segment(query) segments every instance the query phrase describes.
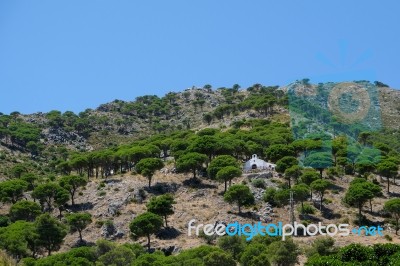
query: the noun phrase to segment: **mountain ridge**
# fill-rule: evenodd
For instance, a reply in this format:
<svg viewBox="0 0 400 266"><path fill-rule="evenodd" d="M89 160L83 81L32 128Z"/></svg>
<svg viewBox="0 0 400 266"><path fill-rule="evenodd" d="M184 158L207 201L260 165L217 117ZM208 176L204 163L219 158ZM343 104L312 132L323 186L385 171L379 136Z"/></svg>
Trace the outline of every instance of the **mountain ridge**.
<svg viewBox="0 0 400 266"><path fill-rule="evenodd" d="M238 105L252 94L253 88L273 88L277 91L285 91L287 86L280 87L276 86L264 86L260 84L256 84L244 90L239 90L238 85L233 86L233 88L219 88L213 91L210 85L206 85L202 88L193 87L180 92L170 92L162 97L151 95L139 96L133 101L115 100L111 102L102 104L94 109L87 109L77 115L68 111L63 113L56 111L51 111L46 113L40 112L29 114L17 114L20 118L29 123L44 126L43 134L54 144L65 144L80 149L88 150L109 145L101 135L106 131L118 140L116 144L123 143L126 138L155 133L169 132L185 128L198 129L209 126L228 126L233 122L246 118L266 118L266 115L251 108L243 110L238 110L234 107L229 110L229 106ZM382 114L383 127L391 129L400 129L400 91L389 87L379 82L385 86L378 87ZM77 125L71 131L72 124L67 121L63 123L56 122L52 123L52 120L61 120L60 115L66 116L65 120L75 116L81 118L86 124ZM287 105L274 111L287 116ZM210 124L205 121L204 115L211 115ZM56 134L64 137L57 139ZM55 130L55 134L47 133ZM73 140L78 138L78 142ZM11 116L16 115L12 112Z"/></svg>

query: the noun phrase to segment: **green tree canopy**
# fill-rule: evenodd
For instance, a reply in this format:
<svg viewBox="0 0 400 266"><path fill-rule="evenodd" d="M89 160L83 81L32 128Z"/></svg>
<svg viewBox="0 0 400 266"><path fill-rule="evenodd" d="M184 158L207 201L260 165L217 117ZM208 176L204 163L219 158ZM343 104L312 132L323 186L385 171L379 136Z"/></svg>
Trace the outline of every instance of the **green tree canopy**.
<svg viewBox="0 0 400 266"><path fill-rule="evenodd" d="M28 255L35 256L38 250L37 240L38 238L34 224L29 222L23 221L17 221L8 226L0 228L0 247L8 252L14 256L18 260Z"/></svg>
<svg viewBox="0 0 400 266"><path fill-rule="evenodd" d="M33 222L37 216L41 214L41 209L39 205L35 202L24 200L20 201L19 201L12 205L10 209L9 214L11 221L24 220L29 222Z"/></svg>
<svg viewBox="0 0 400 266"><path fill-rule="evenodd" d="M300 177L302 173L302 169L301 167L297 165L294 165L290 167L285 169L284 174L285 179L289 182L288 183L289 187L291 187L291 179L293 179L297 182Z"/></svg>
<svg viewBox="0 0 400 266"><path fill-rule="evenodd" d="M319 171L320 175L321 179L322 177L323 170L331 166L332 164L332 154L328 152L313 152L315 153L311 153L308 157L306 157L304 161L304 165L307 166L311 167Z"/></svg>
<svg viewBox="0 0 400 266"><path fill-rule="evenodd" d="M239 213L241 213L241 207L243 206L247 206L253 204L254 204L254 197L250 190L248 186L237 184L239 185L232 185L224 195L224 200L228 202L229 203L236 203L238 207Z"/></svg>
<svg viewBox="0 0 400 266"><path fill-rule="evenodd" d="M23 197L23 193L27 190L28 186L28 183L22 180L18 179L13 179L5 181L4 181L0 183L0 200L3 202L8 202L15 203Z"/></svg>
<svg viewBox="0 0 400 266"><path fill-rule="evenodd" d="M291 156L285 156L277 161L275 170L280 173L284 173L286 169L287 169L293 166L298 165L298 161L295 157Z"/></svg>
<svg viewBox="0 0 400 266"><path fill-rule="evenodd" d="M63 176L59 181L60 186L67 190L70 194L71 198L71 202L73 206L75 204L74 200L75 194L78 188L81 187L85 186L87 184L87 180L82 176Z"/></svg>
<svg viewBox="0 0 400 266"><path fill-rule="evenodd" d="M289 266L294 265L298 262L297 257L299 253L299 251L297 245L293 242L292 238L284 241L275 241L273 242L268 246L267 253L271 264L281 266Z"/></svg>
<svg viewBox="0 0 400 266"><path fill-rule="evenodd" d="M131 265L135 258L136 257L133 251L127 247L121 245L111 250L104 254L99 257L97 262L96 265L103 266L120 266Z"/></svg>
<svg viewBox="0 0 400 266"><path fill-rule="evenodd" d="M6 215L0 215L0 227L5 227L9 225L10 224L10 220L8 216Z"/></svg>
<svg viewBox="0 0 400 266"><path fill-rule="evenodd" d="M233 258L232 259L231 255L226 253L221 250L222 251L216 251L212 252L204 257L204 266L217 266L215 265L222 266L235 266L237 265Z"/></svg>
<svg viewBox="0 0 400 266"><path fill-rule="evenodd" d="M241 254L244 250L246 246L246 243L245 238L237 235L233 235L235 236L224 236L219 238L217 244L219 247L225 251L230 253L235 260L239 259Z"/></svg>
<svg viewBox="0 0 400 266"><path fill-rule="evenodd" d="M51 255L51 252L58 250L63 242L64 237L67 235L67 231L66 226L59 222L47 213L38 217L35 222L36 230L38 237L38 243L42 246L48 251L48 255Z"/></svg>
<svg viewBox="0 0 400 266"><path fill-rule="evenodd" d="M203 121L207 123L209 125L210 125L213 119L213 117L212 113L204 113L203 116Z"/></svg>
<svg viewBox="0 0 400 266"><path fill-rule="evenodd" d="M20 163L21 164L17 164L12 167L10 171L12 176L16 178L20 178L25 172L26 174L28 170L26 166L25 165Z"/></svg>
<svg viewBox="0 0 400 266"><path fill-rule="evenodd" d="M318 179L320 176L317 172L312 169L305 169L300 177L301 182L306 184L309 185L314 181Z"/></svg>
<svg viewBox="0 0 400 266"><path fill-rule="evenodd" d="M240 260L241 265L246 266L261 266L258 262L261 255L263 259L267 251L268 247L262 244L258 243L252 243L247 246L241 255ZM264 265L263 263L262 265L268 266L270 265L269 260L263 260Z"/></svg>
<svg viewBox="0 0 400 266"><path fill-rule="evenodd" d="M276 162L286 156L295 156L295 152L292 146L284 144L276 144L272 145L266 149L265 153L268 159L274 162Z"/></svg>
<svg viewBox="0 0 400 266"><path fill-rule="evenodd" d="M163 161L157 158L146 158L141 160L136 164L136 171L140 174L144 176L148 179L148 186L150 189L152 178L153 176L156 171L161 169L164 166Z"/></svg>
<svg viewBox="0 0 400 266"><path fill-rule="evenodd" d="M168 227L167 217L168 215L172 215L174 213L173 206L176 203L172 194L165 194L157 197L153 197L147 205L147 207L148 211L164 217L165 221L165 226Z"/></svg>
<svg viewBox="0 0 400 266"><path fill-rule="evenodd" d="M351 181L350 185L359 184L357 183L362 183L363 188L364 188L368 190L376 197L382 196L382 190L380 186L371 182L367 181L365 178L356 178ZM372 198L369 199L370 203L370 210L372 213Z"/></svg>
<svg viewBox="0 0 400 266"><path fill-rule="evenodd" d="M357 160L355 164L355 168L358 173L362 175L366 174L367 173L371 172L376 168L376 164L372 161L368 159L360 159L362 160Z"/></svg>
<svg viewBox="0 0 400 266"><path fill-rule="evenodd" d="M317 193L320 199L320 210L322 209L322 205L325 193L328 188L332 185L329 181L322 179L317 179L310 184L310 188Z"/></svg>
<svg viewBox="0 0 400 266"><path fill-rule="evenodd" d="M209 158L209 160L211 160L216 151L218 146L218 142L215 136L206 135L196 138L192 143L189 148L190 151L197 152L202 154L206 154Z"/></svg>
<svg viewBox="0 0 400 266"><path fill-rule="evenodd" d="M147 245L149 250L150 250L150 236L153 234L157 233L161 228L163 223L162 219L159 215L149 212L147 212L140 215L139 215L130 223L129 227L132 234L136 237L147 237L147 241L148 241Z"/></svg>
<svg viewBox="0 0 400 266"><path fill-rule="evenodd" d="M204 265L203 259L208 255L216 251L221 251L221 249L217 247L208 245L201 245L203 246L198 246L198 247L183 251L177 256L175 258L171 264L173 265L177 263L183 265L199 266Z"/></svg>
<svg viewBox="0 0 400 266"><path fill-rule="evenodd" d="M69 200L70 200L68 191L64 189L61 189L57 191L57 192L54 199L54 204L57 209L58 207L59 213L59 217L61 221L62 216L62 212L65 208L65 206Z"/></svg>
<svg viewBox="0 0 400 266"><path fill-rule="evenodd" d="M91 214L87 213L73 213L67 215L66 218L67 223L70 227L71 232L73 232L78 231L80 240L82 243L83 239L82 236L82 232L92 221Z"/></svg>
<svg viewBox="0 0 400 266"><path fill-rule="evenodd" d="M157 251L153 253L147 253L142 255L138 257L133 261L132 266L162 266L166 265L171 264L170 261L166 262L167 257L160 251Z"/></svg>
<svg viewBox="0 0 400 266"><path fill-rule="evenodd" d="M358 208L359 212L359 218L361 222L361 214L363 205L369 200L373 198L374 194L369 188L364 185L365 181L364 183L355 183L350 185L346 193L343 201L351 206L354 206Z"/></svg>
<svg viewBox="0 0 400 266"><path fill-rule="evenodd" d="M20 178L22 180L28 183L28 190L33 190L35 186L35 182L36 182L38 178L35 174L31 173L23 173Z"/></svg>
<svg viewBox="0 0 400 266"><path fill-rule="evenodd" d="M390 213L395 220L396 222L396 226L395 231L396 229L396 236L397 234L399 229L400 209L400 199L398 198L393 198L395 199L391 199L385 202L384 206L384 210Z"/></svg>
<svg viewBox="0 0 400 266"><path fill-rule="evenodd" d="M60 198L65 199L65 194L69 195L68 191L67 191L59 185L56 183L47 183L39 185L33 190L32 195L32 197L39 200L43 210L45 209L45 205L47 205L48 211L52 210L53 205L56 200Z"/></svg>
<svg viewBox="0 0 400 266"><path fill-rule="evenodd" d="M211 161L211 162L207 170L208 170L208 174L210 178L216 178L218 171L225 167L229 166L233 166L238 167L238 165L237 160L233 157L229 155L220 155Z"/></svg>
<svg viewBox="0 0 400 266"><path fill-rule="evenodd" d="M203 165L203 164L207 162L208 158L206 155L200 153L194 152L189 152L191 153L182 154L184 155L180 156L176 163L177 170L181 172L187 172L191 171L193 173L193 177L196 178L196 173L197 171L202 169Z"/></svg>
<svg viewBox="0 0 400 266"><path fill-rule="evenodd" d="M390 178L395 178L397 175L398 168L397 164L393 162L388 160L384 160L377 165L377 172L382 176L386 177L387 179L387 191L389 194Z"/></svg>
<svg viewBox="0 0 400 266"><path fill-rule="evenodd" d="M311 247L307 250L306 251L306 255L309 257L314 256L312 255L327 256L333 254L338 251L336 247L334 247L335 240L331 237L324 236L326 237L320 237L316 238Z"/></svg>
<svg viewBox="0 0 400 266"><path fill-rule="evenodd" d="M233 178L238 177L239 177L242 175L242 171L237 167L233 166L228 166L221 168L217 173L216 178L219 182L220 181L224 182L224 193L226 192L227 188L227 184L228 180L230 182Z"/></svg>
<svg viewBox="0 0 400 266"><path fill-rule="evenodd" d="M266 202L267 202L273 206L277 205L277 203L275 201L275 196L277 191L278 190L272 187L268 187L265 191L263 196L263 200Z"/></svg>
<svg viewBox="0 0 400 266"><path fill-rule="evenodd" d="M305 201L309 198L310 194L310 188L306 184L300 183L302 184L297 184L292 187L291 189L293 192L294 199L301 202L302 209L303 211L304 204L303 206L304 201Z"/></svg>
<svg viewBox="0 0 400 266"><path fill-rule="evenodd" d="M274 195L274 202L275 202L277 206L282 207L289 204L290 194L290 190L288 189L277 189Z"/></svg>

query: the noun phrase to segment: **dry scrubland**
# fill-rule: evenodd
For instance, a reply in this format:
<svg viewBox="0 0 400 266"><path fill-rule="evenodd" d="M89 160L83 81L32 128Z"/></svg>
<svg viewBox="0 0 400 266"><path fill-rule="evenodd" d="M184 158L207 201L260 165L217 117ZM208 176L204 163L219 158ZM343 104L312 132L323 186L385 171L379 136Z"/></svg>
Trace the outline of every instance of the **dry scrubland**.
<svg viewBox="0 0 400 266"><path fill-rule="evenodd" d="M204 224L208 223L237 221L241 223L252 223L257 221L238 214L237 207L224 202L222 196L223 184L211 180L201 179L201 184L186 184L192 176L183 174L163 173L157 173L154 177L153 189L147 190L147 179L139 175L124 174L107 177L106 182L102 179L92 180L81 190L76 200L75 210L84 210L93 215L93 221L83 232L83 239L88 242L95 242L99 239L105 238L121 243L132 242L129 231L129 224L137 215L146 211L146 204L151 197L159 194L157 187L163 187L173 193L177 202L174 206L174 214L168 217L169 230L163 229L165 236L152 237L152 246L157 249L173 246L175 251L191 248L204 244L216 242L213 239L208 241L201 237L187 235L187 224L191 219L195 219ZM316 211L315 215L310 215L309 219L317 223L349 223L354 225L357 209L344 206L342 200L353 176L346 176L342 178L329 179L335 183L335 187L327 192L322 213L318 210L319 206L318 198L313 200ZM385 227L384 235L389 235L394 239L390 241L380 236L359 236L351 235L346 237L340 236L335 237L336 245L340 247L353 243L359 243L367 245L378 243L400 243L400 236L396 236L393 229ZM373 199L373 212L369 212L369 204L364 205L363 212L370 221L377 222L383 222L384 218L378 213L382 210L384 202L388 199L388 195L385 191L382 197ZM271 215L272 223L282 222L289 223L289 206L280 208L274 207ZM67 251L77 244L78 233L66 235L64 243L59 252ZM308 248L314 240L313 236L306 237L294 237L295 241L302 250ZM102 224L111 218L115 227L114 235L105 236ZM253 207L243 208L242 213L257 213L266 203L259 199ZM143 188L147 197L141 204L137 200L137 191ZM239 178L234 179L232 184L244 182L252 186L248 179L245 175ZM400 186L391 185L391 195L400 195ZM275 173L273 178L266 178L274 183L286 182ZM10 205L2 205L1 213L6 214ZM301 222L301 217L296 208L295 213L296 221ZM300 255L299 260L300 265L306 261L305 255ZM139 238L137 242L146 245L146 238ZM386 190L383 182L382 191ZM55 217L58 212L54 212Z"/></svg>
<svg viewBox="0 0 400 266"><path fill-rule="evenodd" d="M32 156L33 152L22 144L10 142L10 137L0 138L0 180L10 179L9 169L20 164L26 164L45 181L48 175L63 176L57 169L57 163L71 160L78 150L84 154L94 151L113 149L125 144L130 145L142 137L163 134L167 136L172 132L190 130L194 133L206 128L214 128L219 132L224 133L235 127L247 133L263 121L283 123L285 130L291 131L288 127L290 119L284 94L286 87L263 87L256 83L251 90L235 90L224 88L213 91L208 88L192 88L180 93L170 93L162 99L152 96L139 97L135 102L116 101L102 105L94 110L88 109L79 117L71 118L57 113L24 115L18 114L6 119L21 121L19 127L23 128L33 124L37 130L37 142L43 149L37 157ZM146 205L152 197L168 192L175 196L174 213L168 217L169 228L163 228L157 236L151 238L152 247L156 249L168 249L177 253L207 243L216 243L215 239L187 235L187 224L192 218L203 224L219 221L228 222L253 223L259 221L250 217L261 213L266 204L262 199L263 190L255 188L246 174L234 179L232 184L247 184L256 196L256 202L253 206L241 208L244 214L239 215L237 205L231 205L223 200L224 184L207 178L199 178L200 183L193 183L191 174L171 173L174 166L174 159L170 156L164 169L154 175L151 189L147 188L148 180L140 174L127 173L112 175L105 178L90 177L87 185L77 191L74 207L68 203L69 212L85 211L91 213L93 222L83 231L83 239L90 244L104 238L119 243L131 243L135 242L146 245L145 237L134 240L130 237L129 223L140 214L146 212ZM323 208L320 212L318 197L307 201L315 207L315 213L303 218L298 211L300 203L296 201L295 212L296 221L300 222L307 218L307 222L329 224L349 223L354 226L358 209L343 204L343 198L354 176L334 177L328 178L324 172L325 178L335 184L326 192ZM386 87L379 87L380 103L383 126L388 129L398 130L400 126L400 92ZM383 205L388 199L400 196L400 186L391 183L389 196L386 191L386 181L371 173L369 180L377 179L384 195L373 199L371 213L367 202L363 209L363 213L370 222L377 224L389 224L386 218L382 216ZM385 237L379 236L364 237L360 236L335 237L336 246L341 247L353 243L359 243L367 245L378 243L400 243L400 239L390 227L385 226ZM289 223L289 206L274 207L270 222L275 223L280 222ZM384 136L387 140L374 136L375 141L392 144L391 149L399 150L397 131L387 131ZM65 252L78 245L78 232L66 236L60 250L54 253ZM275 172L273 177L265 178L267 187L278 187L287 181ZM301 251L307 250L316 237L294 237ZM268 102L270 96L270 90L276 101L272 109L265 110L259 107L261 96ZM1 203L0 214L7 215L11 206L9 203ZM299 265L305 264L306 258L303 252L299 257ZM214 117L209 121L204 117L209 113ZM83 131L80 123L86 124L87 132ZM25 192L26 198L31 200L30 192ZM58 217L58 210L53 210L53 216ZM169 108L157 110L165 105ZM74 120L74 124L70 124L69 119ZM317 85L305 85L309 88ZM53 168L48 167L53 162Z"/></svg>

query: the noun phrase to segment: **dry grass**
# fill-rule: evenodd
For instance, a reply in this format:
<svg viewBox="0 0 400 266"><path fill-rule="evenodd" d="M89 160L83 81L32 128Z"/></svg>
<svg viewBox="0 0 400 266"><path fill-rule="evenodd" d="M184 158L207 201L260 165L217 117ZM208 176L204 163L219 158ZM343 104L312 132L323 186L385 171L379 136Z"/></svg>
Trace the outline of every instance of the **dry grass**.
<svg viewBox="0 0 400 266"><path fill-rule="evenodd" d="M176 203L174 207L175 213L168 218L169 225L180 231L181 235L172 239L162 239L152 238L152 244L156 247L162 247L174 245L184 249L206 243L203 239L193 236L187 236L187 223L192 219L196 219L200 223L214 223L218 220L227 222L236 221L243 223L250 223L255 222L246 217L238 216L236 206L225 203L221 194L223 190L223 184L208 180L202 180L203 185L207 188L184 186L183 182L191 176L179 174L163 174L159 173L153 177L153 184L160 183L175 183L180 186L175 193ZM96 197L98 181L92 181L83 192L83 195L78 197L77 202L94 202L94 208L88 211L94 215L94 220L113 219L118 228L126 232L125 236L116 242L131 242L129 235L129 223L136 216L146 211L146 203L154 195L150 193L145 201L141 204L132 202L122 207L118 216L112 217L107 214L108 204L114 200L127 194L130 188L136 189L147 186L147 179L139 175L126 175L122 177L116 175L113 179L122 180L124 183L117 183L104 189L107 193L105 197ZM341 201L352 177L332 180L337 186L339 192L329 191L326 197L331 201L323 206L333 217L326 218L318 211L313 216L324 224L333 223L343 223L346 219L353 226L356 210L355 208L347 208ZM384 237L365 237L352 235L347 237L336 237L337 245L342 246L355 242L369 244L387 242ZM383 217L377 216L376 211L382 210L384 202L388 199L386 193L382 198L374 199L373 206L374 213L369 212L367 203L362 213L370 220L375 222L384 221ZM274 208L273 223L282 222L289 223L289 214L288 207ZM84 231L84 239L93 242L101 238L101 231L93 223ZM77 235L67 235L65 250L77 239ZM308 244L312 242L315 237L297 237L295 241ZM393 243L400 243L400 239L392 232L383 232L393 237ZM400 186L391 185L391 189L395 192L400 193ZM239 178L233 183L240 183L245 178ZM295 212L297 221L301 221L297 212ZM252 208L244 209L243 212L252 211ZM146 239L139 239L139 243L144 243ZM118 193L114 190L116 186L119 186ZM261 207L262 203L255 207ZM315 206L318 208L318 202Z"/></svg>
<svg viewBox="0 0 400 266"><path fill-rule="evenodd" d="M4 251L0 250L0 266L16 266L17 264L11 257L7 255Z"/></svg>
<svg viewBox="0 0 400 266"><path fill-rule="evenodd" d="M187 249L206 243L205 239L194 236L188 236L187 225L191 219L196 219L198 224L214 223L218 221L248 223L253 223L253 220L237 215L237 207L224 202L221 193L223 189L223 184L208 180L202 180L202 186L196 187L184 185L184 181L192 177L190 175L157 173L153 179L153 186L157 183L170 184L174 183L178 185L178 190L174 193L177 204L174 205L174 214L168 217L168 224L180 232L177 237L170 239L159 239L152 236L152 246L158 248L170 246L176 246L182 249ZM89 202L93 204L93 208L88 210L93 216L93 222L83 233L84 239L92 243L102 238L101 229L97 227L95 222L112 219L117 228L125 232L124 237L114 240L119 243L133 242L129 234L129 223L138 215L146 211L146 204L155 194L147 192L147 199L141 204L132 201L122 206L119 214L113 217L108 212L109 203L120 201L126 198L132 190L136 191L140 188L147 187L147 179L139 175L124 174L111 177L115 182L108 184L102 190L106 192L106 196L98 196L99 183L103 180L92 180L77 198L76 203L85 203ZM336 184L336 191L330 190L325 197L331 201L324 204L325 210L324 215L318 210L313 216L319 221L312 221L315 223L322 222L323 224L342 223L347 219L352 227L357 209L343 206L342 199L353 177L347 176L342 179L337 178L330 180ZM337 246L343 246L353 243L360 243L368 245L389 242L382 236L363 236L352 235L345 237L335 236ZM383 208L384 202L388 199L388 195L384 192L384 196L373 200L373 213L370 213L368 203L363 209L363 213L370 221L383 223L384 219L376 213ZM281 222L289 223L289 211L287 206L282 208L275 208L271 223ZM77 234L68 234L61 251L65 251L71 248L78 238ZM297 237L293 239L301 246L309 247L316 237ZM384 231L384 234L390 235L393 239L392 243L400 243L400 238L394 232ZM400 186L391 185L391 192L400 193ZM233 183L240 183L246 178L242 177L235 179ZM296 210L295 214L297 222L301 221L299 215ZM253 208L243 208L243 212L253 211ZM301 265L306 260L305 256L300 256ZM145 245L146 240L141 238L138 242ZM262 207L263 203L259 203L254 207L258 208ZM381 188L385 191L385 185L383 181ZM325 216L329 212L331 216ZM283 178L278 180L284 182ZM315 207L319 206L317 201Z"/></svg>

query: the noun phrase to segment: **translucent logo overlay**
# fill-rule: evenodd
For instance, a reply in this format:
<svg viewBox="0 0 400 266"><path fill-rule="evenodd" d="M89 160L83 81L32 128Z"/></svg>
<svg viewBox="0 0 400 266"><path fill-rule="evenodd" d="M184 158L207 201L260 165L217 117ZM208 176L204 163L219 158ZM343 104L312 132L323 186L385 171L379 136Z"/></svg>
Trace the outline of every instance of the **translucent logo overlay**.
<svg viewBox="0 0 400 266"><path fill-rule="evenodd" d="M290 121L294 137L303 152L299 160L302 165L319 169L324 169L336 163L338 158L348 160L343 163L376 164L380 159L380 151L369 145L365 140L366 136L381 129L382 125L378 88L368 81L320 83L316 85L310 83L307 78L288 85L287 90L289 103Z"/></svg>

